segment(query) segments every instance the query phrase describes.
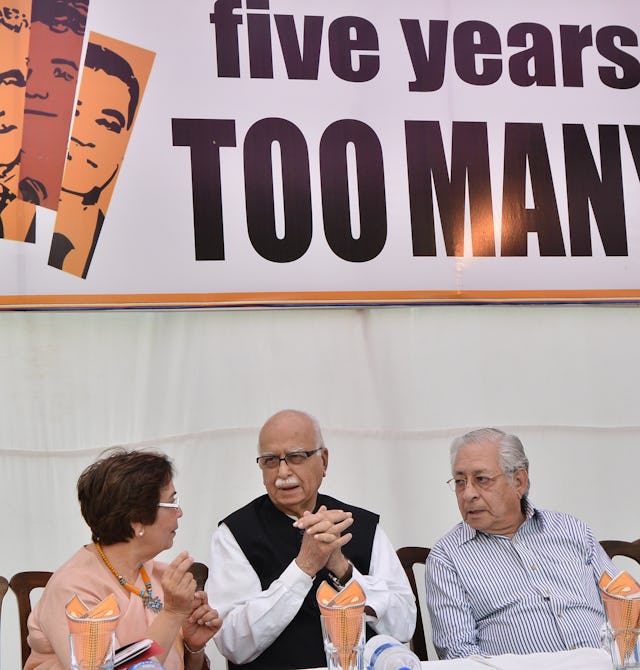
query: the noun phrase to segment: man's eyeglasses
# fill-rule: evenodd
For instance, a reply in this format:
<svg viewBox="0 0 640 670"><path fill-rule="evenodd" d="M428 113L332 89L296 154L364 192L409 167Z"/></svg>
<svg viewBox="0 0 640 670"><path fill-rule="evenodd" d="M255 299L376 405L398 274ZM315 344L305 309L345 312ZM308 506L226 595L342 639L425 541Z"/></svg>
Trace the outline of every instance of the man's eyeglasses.
<svg viewBox="0 0 640 670"><path fill-rule="evenodd" d="M302 465L314 454L322 449L322 447L313 450L305 451L301 450L288 453L281 457L274 455L264 455L256 458L257 463L261 469L275 469L279 467L281 462L284 461L289 465Z"/></svg>
<svg viewBox="0 0 640 670"><path fill-rule="evenodd" d="M173 502L160 502L158 503L158 507L167 508L177 510L181 508L179 496L176 495Z"/></svg>
<svg viewBox="0 0 640 670"><path fill-rule="evenodd" d="M505 473L499 473L491 476L485 475L473 475L469 478L461 478L456 477L452 478L446 482L451 490L455 493L462 493L471 482L474 488L481 490L487 490L491 488L498 477L505 476Z"/></svg>

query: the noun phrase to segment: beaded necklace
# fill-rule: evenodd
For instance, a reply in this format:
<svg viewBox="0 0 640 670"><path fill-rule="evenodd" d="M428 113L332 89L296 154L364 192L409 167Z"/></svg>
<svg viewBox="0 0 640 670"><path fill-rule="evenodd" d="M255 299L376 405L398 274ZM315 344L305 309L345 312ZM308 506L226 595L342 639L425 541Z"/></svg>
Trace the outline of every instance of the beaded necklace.
<svg viewBox="0 0 640 670"><path fill-rule="evenodd" d="M143 565L140 566L139 571L145 585L145 589L139 590L131 584L122 576L116 570L105 554L100 544L96 542L95 545L99 555L107 567L118 580L123 587L132 593L140 597L143 601L145 607L156 613L157 613L163 608L163 604L159 597L153 595L151 581Z"/></svg>

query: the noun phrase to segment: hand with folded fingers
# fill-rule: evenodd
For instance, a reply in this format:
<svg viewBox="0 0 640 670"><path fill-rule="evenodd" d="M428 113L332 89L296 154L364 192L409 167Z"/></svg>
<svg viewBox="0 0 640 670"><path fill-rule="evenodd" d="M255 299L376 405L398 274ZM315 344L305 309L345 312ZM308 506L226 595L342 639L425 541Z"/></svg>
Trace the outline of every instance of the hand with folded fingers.
<svg viewBox="0 0 640 670"><path fill-rule="evenodd" d="M296 561L299 567L312 577L326 565L332 555L351 540L353 534L349 533L341 534L353 524L352 513L339 510L328 510L323 504L316 513L306 512L295 522L294 526L304 531L302 543Z"/></svg>
<svg viewBox="0 0 640 670"><path fill-rule="evenodd" d="M192 609L182 626L183 636L185 642L191 650L198 651L203 648L206 644L218 631L222 624L222 620L217 610L213 609L209 604L206 592L202 591L197 591L194 596Z"/></svg>

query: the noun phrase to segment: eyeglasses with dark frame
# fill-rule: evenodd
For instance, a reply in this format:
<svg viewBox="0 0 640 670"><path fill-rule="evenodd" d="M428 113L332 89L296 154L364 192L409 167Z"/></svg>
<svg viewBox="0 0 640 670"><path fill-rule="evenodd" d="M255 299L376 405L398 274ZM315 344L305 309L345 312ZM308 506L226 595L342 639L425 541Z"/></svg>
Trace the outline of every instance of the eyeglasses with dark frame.
<svg viewBox="0 0 640 670"><path fill-rule="evenodd" d="M181 509L180 500L180 496L176 495L173 502L159 502L157 506L163 508L173 509L176 510Z"/></svg>
<svg viewBox="0 0 640 670"><path fill-rule="evenodd" d="M446 482L450 489L455 493L461 493L467 488L470 480L474 488L481 490L487 490L492 487L496 479L502 476L506 476L505 473L499 473L494 475L473 475L469 478L456 477L452 478Z"/></svg>
<svg viewBox="0 0 640 670"><path fill-rule="evenodd" d="M322 449L322 446L313 450L304 451L304 450L290 452L281 457L269 454L257 457L256 461L261 469L274 469L279 468L281 462L284 461L289 465L293 465L295 466L304 464L314 454Z"/></svg>

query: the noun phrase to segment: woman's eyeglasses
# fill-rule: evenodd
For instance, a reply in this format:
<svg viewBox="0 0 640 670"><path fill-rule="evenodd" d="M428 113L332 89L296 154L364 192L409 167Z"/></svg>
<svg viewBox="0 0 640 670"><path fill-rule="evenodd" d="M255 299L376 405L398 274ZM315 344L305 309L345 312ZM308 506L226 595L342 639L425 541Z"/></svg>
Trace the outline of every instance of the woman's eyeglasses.
<svg viewBox="0 0 640 670"><path fill-rule="evenodd" d="M167 508L177 510L181 508L179 496L175 496L174 501L172 502L160 502L158 503L158 507Z"/></svg>

